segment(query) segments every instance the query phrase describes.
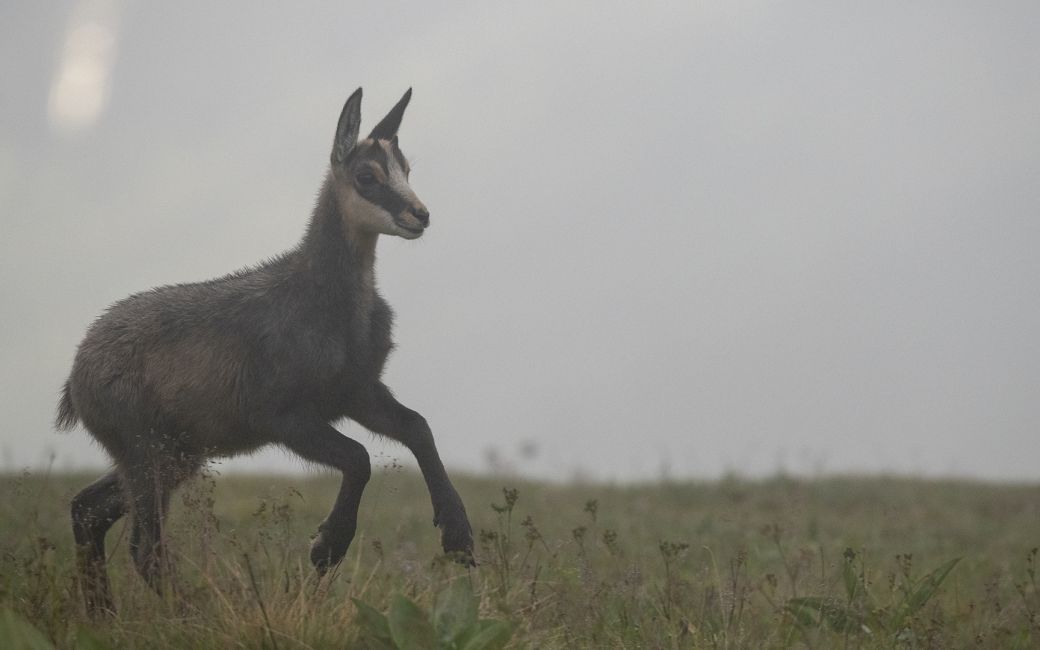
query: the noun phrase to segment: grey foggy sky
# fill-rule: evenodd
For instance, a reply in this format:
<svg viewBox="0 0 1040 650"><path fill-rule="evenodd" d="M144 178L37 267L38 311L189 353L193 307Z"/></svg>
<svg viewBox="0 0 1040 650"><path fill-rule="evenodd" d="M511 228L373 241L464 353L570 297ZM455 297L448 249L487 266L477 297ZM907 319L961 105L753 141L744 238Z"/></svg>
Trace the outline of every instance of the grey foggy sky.
<svg viewBox="0 0 1040 650"><path fill-rule="evenodd" d="M363 128L371 127L409 85L416 92L401 129L401 146L413 162L412 185L432 211L432 229L418 243L383 239L377 271L381 290L399 315L387 381L403 401L428 416L447 465L480 471L492 446L523 473L622 479L738 473L880 471L1040 480L1040 255L1040 3L818 3L796 2L561 3L536 1L506 4L382 2L364 9L339 3L293 5L291 13L255 3L6 3L0 10L0 305L0 395L4 468L38 465L52 448L58 468L102 465L106 460L84 431L56 435L51 426L55 398L85 328L109 303L154 285L211 278L278 253L299 240L323 175L339 109L353 88L364 85ZM75 11L102 11L114 31L108 100L95 123L71 134L48 119L48 101ZM276 449L227 466L297 471L300 462ZM344 423L377 456L405 458L406 451Z"/></svg>

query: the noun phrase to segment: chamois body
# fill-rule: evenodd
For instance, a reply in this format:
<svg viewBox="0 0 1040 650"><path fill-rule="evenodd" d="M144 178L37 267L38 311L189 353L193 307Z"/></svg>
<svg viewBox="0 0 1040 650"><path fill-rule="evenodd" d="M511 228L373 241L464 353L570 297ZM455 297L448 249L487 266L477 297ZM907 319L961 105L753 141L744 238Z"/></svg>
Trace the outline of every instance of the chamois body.
<svg viewBox="0 0 1040 650"><path fill-rule="evenodd" d="M274 417L308 403L325 422L350 416L350 403L379 378L391 346L392 311L373 285L372 251L360 251L343 237L341 222L326 181L305 240L296 249L256 267L206 282L166 286L136 294L115 304L93 324L79 347L69 382L69 398L84 425L117 461L138 462L150 443L176 449L186 460L243 453L278 441L267 428Z"/></svg>
<svg viewBox="0 0 1040 650"><path fill-rule="evenodd" d="M113 609L105 568L104 536L113 523L128 512L132 518L130 550L140 574L159 591L167 568L162 551L162 525L171 491L209 458L249 452L267 444L279 444L307 460L328 465L344 472L340 493L311 548L311 561L321 574L342 559L355 533L358 505L371 471L365 447L335 430L330 423L347 416L374 432L401 441L415 455L428 486L444 550L471 564L472 534L462 503L445 472L424 417L400 404L380 379L391 347L392 310L375 288L374 271L376 242L381 233L417 239L429 223L429 213L407 183L408 167L395 136L411 90L363 141L358 141L361 89L347 100L339 121L330 166L304 238L294 249L257 266L206 282L165 286L131 296L113 305L89 329L78 350L58 406L57 426L68 429L78 420L108 450L117 467L73 498L72 517L86 605L92 613Z"/></svg>

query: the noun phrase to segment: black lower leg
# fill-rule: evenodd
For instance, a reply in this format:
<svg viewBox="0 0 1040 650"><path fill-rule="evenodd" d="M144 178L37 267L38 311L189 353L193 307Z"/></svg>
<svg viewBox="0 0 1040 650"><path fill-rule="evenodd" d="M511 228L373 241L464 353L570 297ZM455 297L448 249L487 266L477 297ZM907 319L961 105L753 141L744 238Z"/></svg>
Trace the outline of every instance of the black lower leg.
<svg viewBox="0 0 1040 650"><path fill-rule="evenodd" d="M442 530L442 547L446 554L453 555L464 564L474 565L472 557L473 544L471 527L462 501L449 478L437 451L428 425L422 416L415 413L408 426L402 430L401 440L416 458L427 485L434 511L433 524Z"/></svg>
<svg viewBox="0 0 1040 650"><path fill-rule="evenodd" d="M78 571L86 607L90 615L114 611L106 568L105 535L114 523L126 513L126 500L118 475L112 471L85 488L73 498L71 506L73 533L76 545Z"/></svg>
<svg viewBox="0 0 1040 650"><path fill-rule="evenodd" d="M385 385L379 383L364 398L358 400L350 416L368 429L399 441L407 447L416 458L429 491L434 512L434 524L442 530L442 547L446 554L454 555L461 563L472 565L472 530L462 501L450 480L439 456L430 427L422 415L400 404Z"/></svg>
<svg viewBox="0 0 1040 650"><path fill-rule="evenodd" d="M166 579L170 573L164 551L163 526L171 494L176 485L190 474L190 470L153 461L139 464L132 475L128 470L124 478L131 508L132 524L129 547L137 571L158 594L162 595Z"/></svg>
<svg viewBox="0 0 1040 650"><path fill-rule="evenodd" d="M311 560L319 574L323 574L341 561L354 537L357 525L357 516L363 491L371 475L370 456L361 444L343 435L328 423L315 419L301 419L286 425L281 434L283 444L304 459L338 469L344 474L337 498L329 514L320 525L311 549Z"/></svg>

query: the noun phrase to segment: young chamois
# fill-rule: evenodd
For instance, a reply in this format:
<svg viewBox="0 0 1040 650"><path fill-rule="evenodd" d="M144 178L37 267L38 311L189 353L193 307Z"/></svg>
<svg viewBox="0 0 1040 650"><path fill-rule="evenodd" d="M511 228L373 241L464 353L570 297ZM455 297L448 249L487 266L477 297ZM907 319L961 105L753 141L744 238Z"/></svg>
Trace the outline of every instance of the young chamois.
<svg viewBox="0 0 1040 650"><path fill-rule="evenodd" d="M137 570L152 587L161 591L165 570L162 529L171 491L212 457L246 453L268 444L279 444L307 460L336 468L344 474L338 496L311 547L310 560L321 575L342 560L354 536L360 499L371 472L369 455L361 444L341 434L331 423L346 416L373 432L401 441L416 457L432 498L434 524L441 528L443 550L465 563L472 563L472 533L462 501L447 476L425 418L397 401L380 377L391 347L392 310L376 290L374 276L375 248L380 233L416 240L429 224L429 212L409 186L409 166L398 145L397 131L411 95L410 89L367 137L359 141L361 88L346 101L338 123L329 169L303 240L290 251L257 266L206 282L165 286L136 294L115 304L92 324L81 343L58 405L56 427L69 430L78 420L112 457L116 468L73 497L70 511L87 609L96 612L113 609L105 565L104 537L122 515L131 515L130 551Z"/></svg>

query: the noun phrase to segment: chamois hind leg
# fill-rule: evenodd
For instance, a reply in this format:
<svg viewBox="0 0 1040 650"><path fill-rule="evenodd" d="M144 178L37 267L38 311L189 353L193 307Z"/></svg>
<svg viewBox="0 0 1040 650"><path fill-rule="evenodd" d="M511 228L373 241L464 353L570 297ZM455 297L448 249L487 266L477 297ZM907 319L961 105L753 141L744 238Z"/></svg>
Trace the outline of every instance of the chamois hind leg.
<svg viewBox="0 0 1040 650"><path fill-rule="evenodd" d="M76 545L78 570L86 607L89 614L95 616L105 612L115 612L106 568L105 535L113 524L127 512L126 498L117 472L113 470L85 488L74 497L71 504L72 527Z"/></svg>
<svg viewBox="0 0 1040 650"><path fill-rule="evenodd" d="M371 475L371 466L368 452L361 444L345 436L329 424L315 417L301 417L282 423L278 436L279 442L304 459L338 469L343 475L340 489L330 513L320 525L310 553L311 561L319 575L323 575L342 560L356 532L358 510L363 491Z"/></svg>
<svg viewBox="0 0 1040 650"><path fill-rule="evenodd" d="M164 552L164 524L172 491L196 470L198 465L178 459L161 457L153 457L123 469L123 480L129 503L132 522L129 549L137 571L158 594L162 595L166 578L171 577L169 561Z"/></svg>

